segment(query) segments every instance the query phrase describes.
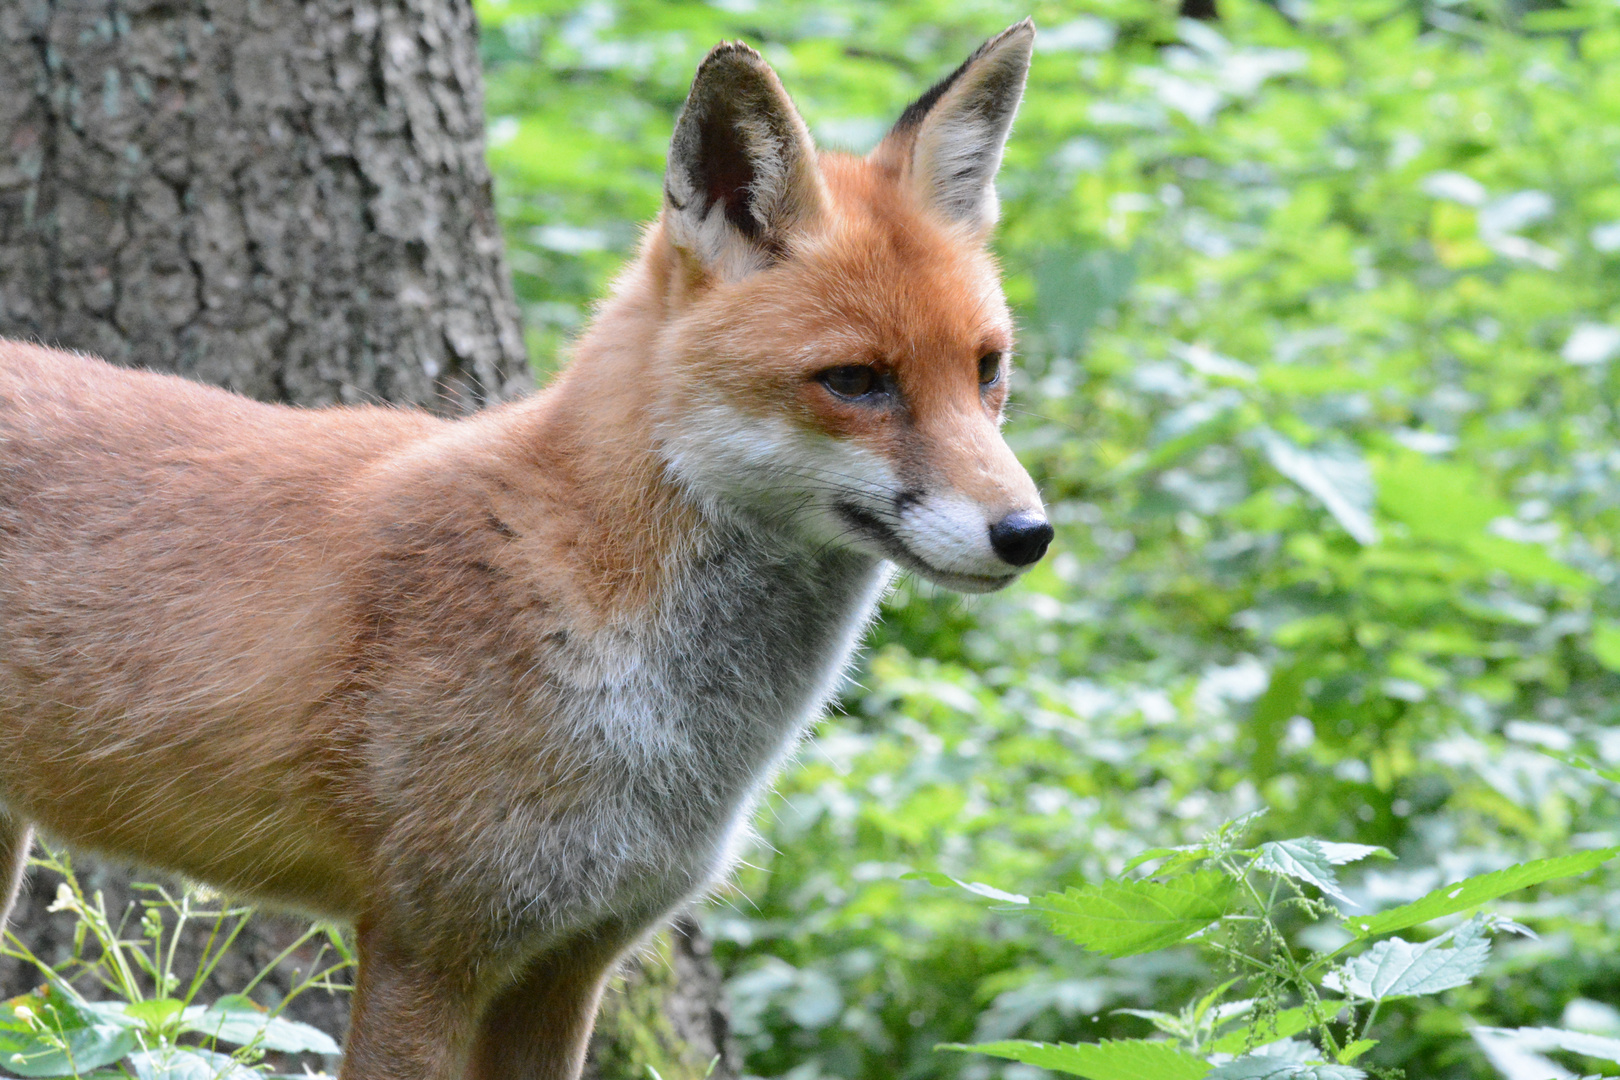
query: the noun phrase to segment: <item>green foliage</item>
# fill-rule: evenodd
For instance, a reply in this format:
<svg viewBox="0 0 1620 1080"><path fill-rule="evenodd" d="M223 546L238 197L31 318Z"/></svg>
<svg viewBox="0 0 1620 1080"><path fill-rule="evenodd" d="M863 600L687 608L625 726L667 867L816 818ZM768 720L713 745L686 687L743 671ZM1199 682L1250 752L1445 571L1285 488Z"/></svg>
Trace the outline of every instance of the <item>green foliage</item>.
<svg viewBox="0 0 1620 1080"><path fill-rule="evenodd" d="M1054 930L1095 948L1098 940L1133 944L1110 955L1132 955L1178 944L1198 930L1198 944L1225 959L1237 975L1207 992L1177 1016L1149 1010L1123 1010L1149 1020L1169 1039L1063 1044L1005 1040L972 1045L946 1044L942 1049L983 1053L1093 1080L1128 1080L1135 1077L1177 1077L1231 1080L1361 1080L1368 1074L1349 1064L1378 1044L1370 1035L1381 1004L1397 998L1432 995L1468 984L1485 969L1493 929L1527 930L1508 921L1479 915L1421 944L1394 937L1369 944L1365 920L1344 916L1327 903L1309 898L1304 886L1348 903L1330 867L1359 861L1383 850L1363 845L1335 844L1308 837L1266 843L1249 851L1236 846L1243 823L1234 821L1208 841L1170 854L1149 852L1143 862L1164 858L1156 880L1127 877L1063 893L1061 916L1053 917L1048 896L1024 902L1045 915ZM1543 860L1456 885L1443 886L1408 906L1412 921L1393 920L1389 929L1414 925L1529 886L1588 871L1620 853L1614 848L1575 859ZM1284 918L1301 914L1313 920L1331 916L1352 932L1337 949L1300 955L1280 928ZM1547 1029L1539 1033L1487 1033L1486 1040L1529 1039L1620 1063L1620 1040ZM1222 1002L1239 983L1249 983L1253 997ZM1178 933L1164 933L1167 910L1175 916ZM1189 930L1180 917L1195 910L1200 915ZM1307 1030L1315 1037L1309 1045L1291 1037ZM1301 1003L1285 1010L1281 1003L1290 997Z"/></svg>
<svg viewBox="0 0 1620 1080"><path fill-rule="evenodd" d="M1401 930L1469 909L1522 888L1555 879L1583 873L1602 864L1620 853L1620 848L1609 848L1525 863L1468 879L1435 891L1409 904L1368 917L1351 919L1347 925L1359 935L1375 935Z"/></svg>
<svg viewBox="0 0 1620 1080"><path fill-rule="evenodd" d="M902 581L844 707L786 776L759 824L769 842L708 920L730 974L737 1028L754 1075L802 1080L1031 1080L1025 1064L932 1051L939 1042L1127 1043L1153 1030L1141 1013L1200 998L1225 971L1187 946L1119 960L1049 934L1034 920L904 879L920 869L1034 896L1117 879L1141 850L1192 845L1224 819L1267 805L1256 844L1304 836L1387 849L1400 858L1351 876L1324 850L1272 848L1274 866L1356 917L1375 918L1450 882L1620 845L1620 560L1620 12L1583 0L1557 8L1482 0L1222 0L1219 24L1182 24L1156 0L943 4L482 0L493 161L517 286L544 371L657 208L665 143L695 62L717 39L742 36L765 50L823 143L865 150L907 102L988 35L1031 13L1042 33L1029 89L1002 171L999 251L1023 332L1008 437L1041 484L1059 533L1050 556L1011 591L967 601ZM1551 1028L1619 1038L1620 928L1614 863L1541 887L1506 910L1542 937L1498 941L1481 978L1437 995L1392 999L1380 1007L1380 1041L1354 1067L1403 1069L1426 1080L1547 1079L1509 1070L1532 1054L1578 1074L1606 1066L1534 1035L1486 1035ZM1293 914L1277 926L1295 949L1355 928Z"/></svg>
<svg viewBox="0 0 1620 1080"><path fill-rule="evenodd" d="M0 1068L18 1077L134 1077L138 1080L252 1080L268 1071L261 1061L267 1051L337 1055L341 1047L325 1032L277 1015L286 1003L309 988L342 989L331 978L353 965L354 957L335 931L317 926L309 929L264 969L265 973L310 940L324 941L314 966L273 1011L257 1004L246 995L259 980L206 1006L193 1003L198 991L245 924L252 909L224 907L190 890L175 898L159 886L138 886L149 895L114 923L100 893L86 896L67 856L48 850L36 863L64 877L50 910L71 912L76 921L72 954L58 965L46 964L8 932L5 954L34 963L45 981L39 988L0 1004ZM183 930L193 922L209 929L205 946L189 979L176 969L176 952ZM99 988L105 1000L86 997L88 987ZM134 937L125 934L131 915L139 931ZM320 967L329 949L335 959Z"/></svg>
<svg viewBox="0 0 1620 1080"><path fill-rule="evenodd" d="M1215 870L1160 882L1149 880L1113 880L1036 897L1031 904L1045 915L1050 929L1087 948L1115 958L1159 950L1183 940L1223 917L1236 889L1226 876Z"/></svg>

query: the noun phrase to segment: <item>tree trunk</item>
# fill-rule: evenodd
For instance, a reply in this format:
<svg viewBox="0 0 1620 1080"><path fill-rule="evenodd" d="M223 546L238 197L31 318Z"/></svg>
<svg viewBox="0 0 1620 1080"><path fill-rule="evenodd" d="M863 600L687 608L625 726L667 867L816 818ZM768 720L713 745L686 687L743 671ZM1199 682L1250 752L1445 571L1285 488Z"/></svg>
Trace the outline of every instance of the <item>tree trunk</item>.
<svg viewBox="0 0 1620 1080"><path fill-rule="evenodd" d="M0 334L98 354L114 362L177 372L263 399L307 405L385 401L459 414L523 391L530 382L519 318L508 280L484 156L482 87L474 18L467 0L0 0ZM688 922L627 966L620 993L608 995L591 1073L600 1080L646 1080L651 1065L667 1080L698 1080L717 1054L716 1078L734 1077L717 974L696 925ZM293 923L265 918L254 923L204 989L204 998L235 991L298 934ZM60 960L71 946L71 918L45 912L57 884L35 873L12 919L15 932L44 960ZM292 1013L337 1034L347 1018L345 997L310 992L293 1003ZM115 917L129 898L129 874L81 859L86 883L105 891ZM17 994L40 980L22 964L0 961L0 992ZM255 993L269 1005L290 985L301 954Z"/></svg>
<svg viewBox="0 0 1620 1080"><path fill-rule="evenodd" d="M472 10L459 0L10 0L0 13L0 332L95 353L115 362L180 372L263 399L312 404L382 400L464 411L524 386L527 376L521 332L503 261L483 150L482 88Z"/></svg>

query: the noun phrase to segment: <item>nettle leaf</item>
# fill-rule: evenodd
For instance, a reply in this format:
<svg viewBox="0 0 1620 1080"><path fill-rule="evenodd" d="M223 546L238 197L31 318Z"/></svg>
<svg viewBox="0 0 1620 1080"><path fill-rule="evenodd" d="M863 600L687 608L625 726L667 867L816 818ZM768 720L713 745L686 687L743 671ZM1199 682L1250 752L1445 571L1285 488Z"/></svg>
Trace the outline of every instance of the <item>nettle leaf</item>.
<svg viewBox="0 0 1620 1080"><path fill-rule="evenodd" d="M1370 514L1374 500L1374 485L1371 469L1352 447L1327 445L1306 450L1270 429L1261 429L1257 434L1260 445L1273 467L1317 499L1351 536L1364 546L1377 543L1379 534Z"/></svg>
<svg viewBox="0 0 1620 1080"><path fill-rule="evenodd" d="M921 880L938 887L944 888L957 887L980 896L995 900L1022 905L1029 904L1029 898L1023 895L1010 893L982 883L963 881L936 871L913 871L902 875L902 880Z"/></svg>
<svg viewBox="0 0 1620 1080"><path fill-rule="evenodd" d="M1351 1066L1318 1064L1314 1065L1300 1064L1257 1055L1238 1059L1214 1069L1206 1075L1206 1080L1364 1080L1366 1072Z"/></svg>
<svg viewBox="0 0 1620 1080"><path fill-rule="evenodd" d="M1201 844L1169 848L1154 848L1141 852L1126 863L1121 872L1127 873L1148 862L1164 857L1167 861L1160 867L1158 873L1164 875L1175 873L1184 867L1208 857L1209 847Z"/></svg>
<svg viewBox="0 0 1620 1080"><path fill-rule="evenodd" d="M235 1045L256 1045L261 1049L288 1052L311 1052L337 1055L342 1049L329 1035L310 1025L278 1017L271 1017L266 1009L245 996L237 994L225 996L206 1008L194 1006L186 1009L182 1022L182 1029Z"/></svg>
<svg viewBox="0 0 1620 1080"><path fill-rule="evenodd" d="M1180 942L1225 915L1237 886L1226 874L1214 870L1191 873L1162 882L1149 880L1107 881L1032 898L1031 906L1043 913L1051 929L1088 949L1116 958L1157 950Z"/></svg>
<svg viewBox="0 0 1620 1080"><path fill-rule="evenodd" d="M258 1073L227 1055L191 1048L169 1048L164 1050L145 1051L130 1055L129 1062L138 1080L260 1080Z"/></svg>
<svg viewBox="0 0 1620 1080"><path fill-rule="evenodd" d="M1374 855L1393 857L1386 849L1375 846L1332 842L1307 837L1261 844L1261 853L1255 864L1257 869L1311 884L1331 899L1350 904L1350 899L1340 888L1332 867L1356 861Z"/></svg>
<svg viewBox="0 0 1620 1080"><path fill-rule="evenodd" d="M1330 861L1320 842L1312 838L1263 843L1255 867L1261 871L1283 876L1312 885L1329 898L1344 903L1350 903L1350 898L1340 889Z"/></svg>
<svg viewBox="0 0 1620 1080"><path fill-rule="evenodd" d="M1340 1063L1349 1063L1378 1045L1379 1040L1371 1039L1359 1039L1348 1044L1338 1053Z"/></svg>
<svg viewBox="0 0 1620 1080"><path fill-rule="evenodd" d="M124 1006L123 1011L126 1015L153 1029L162 1028L184 1009L183 1002L170 998L159 998L130 1003Z"/></svg>
<svg viewBox="0 0 1620 1080"><path fill-rule="evenodd" d="M1344 865L1372 857L1388 860L1395 860L1395 855L1387 848L1380 846L1317 840L1316 842L1333 865Z"/></svg>
<svg viewBox="0 0 1620 1080"><path fill-rule="evenodd" d="M1210 1073L1206 1062L1167 1043L1144 1040L1105 1040L1099 1043L1055 1044L1021 1041L1006 1041L976 1044L942 1044L936 1049L981 1053L1092 1080L1199 1080Z"/></svg>
<svg viewBox="0 0 1620 1080"><path fill-rule="evenodd" d="M1401 930L1448 915L1462 912L1528 886L1585 873L1620 854L1620 846L1523 863L1439 888L1411 903L1371 916L1358 916L1347 919L1345 925L1359 936L1372 936Z"/></svg>
<svg viewBox="0 0 1620 1080"><path fill-rule="evenodd" d="M1455 930L1429 942L1416 944L1397 938L1380 942L1323 978L1323 984L1352 996L1372 1001L1431 994L1466 984L1482 970L1489 956L1490 942L1485 936L1486 920L1476 917Z"/></svg>

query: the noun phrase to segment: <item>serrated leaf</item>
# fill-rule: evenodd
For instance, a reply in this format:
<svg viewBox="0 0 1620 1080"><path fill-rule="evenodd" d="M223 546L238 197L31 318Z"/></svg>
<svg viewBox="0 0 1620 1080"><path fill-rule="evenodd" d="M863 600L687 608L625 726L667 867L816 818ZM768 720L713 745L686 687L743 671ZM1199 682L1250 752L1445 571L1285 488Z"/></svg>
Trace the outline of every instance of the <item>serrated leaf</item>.
<svg viewBox="0 0 1620 1080"><path fill-rule="evenodd" d="M129 1062L138 1080L260 1080L257 1073L226 1055L187 1047L138 1052L129 1056Z"/></svg>
<svg viewBox="0 0 1620 1080"><path fill-rule="evenodd" d="M184 1030L201 1034L220 1041L236 1045L256 1044L261 1049L288 1052L311 1052L323 1054L338 1054L342 1049L329 1035L310 1025L280 1017L271 1017L264 1008L243 995L227 995L206 1008L194 1006L185 1010L182 1026Z"/></svg>
<svg viewBox="0 0 1620 1080"><path fill-rule="evenodd" d="M1107 881L1032 898L1031 906L1043 913L1051 929L1086 948L1116 958L1157 950L1180 942L1224 916L1236 889L1235 883L1220 871L1201 871L1164 881Z"/></svg>
<svg viewBox="0 0 1620 1080"><path fill-rule="evenodd" d="M1127 1008L1113 1009L1113 1015L1128 1015L1147 1020L1160 1032L1176 1037L1184 1037L1189 1026L1183 1023L1181 1017L1157 1011Z"/></svg>
<svg viewBox="0 0 1620 1080"><path fill-rule="evenodd" d="M1431 994L1466 984L1482 970L1489 956L1490 942L1484 935L1484 921L1476 917L1452 933L1422 944L1416 944L1397 938L1382 941L1345 963L1340 970L1324 977L1323 984L1348 995L1372 1001Z"/></svg>
<svg viewBox="0 0 1620 1080"><path fill-rule="evenodd" d="M1332 865L1343 865L1372 857L1389 860L1393 860L1395 856L1389 849L1380 846L1317 840Z"/></svg>
<svg viewBox="0 0 1620 1080"><path fill-rule="evenodd" d="M1352 1062L1376 1046L1380 1040L1370 1039L1358 1039L1342 1048L1338 1055L1340 1063L1345 1064Z"/></svg>
<svg viewBox="0 0 1620 1080"><path fill-rule="evenodd" d="M1585 873L1620 854L1620 847L1583 852L1523 863L1439 888L1411 903L1371 916L1357 916L1346 919L1345 925L1359 936L1369 936L1398 931L1448 915L1462 912L1528 886Z"/></svg>
<svg viewBox="0 0 1620 1080"><path fill-rule="evenodd" d="M1313 885L1326 896L1342 903L1351 903L1350 899L1340 888L1329 857L1321 841L1308 837L1261 844L1261 853L1255 864L1257 869L1270 873L1284 876Z"/></svg>
<svg viewBox="0 0 1620 1080"><path fill-rule="evenodd" d="M1366 1074L1362 1070L1346 1065L1305 1065L1256 1055L1242 1058L1218 1067L1207 1074L1206 1080L1364 1080Z"/></svg>
<svg viewBox="0 0 1620 1080"><path fill-rule="evenodd" d="M1092 1080L1199 1080L1209 1074L1209 1064L1166 1043L1144 1040L1105 1040L1099 1043L1058 1044L1018 1041L1006 1041L976 1044L943 1044L936 1049L982 1053Z"/></svg>
<svg viewBox="0 0 1620 1080"><path fill-rule="evenodd" d="M1202 851L1206 850L1202 844L1197 846L1167 848L1163 847L1151 848L1140 853L1127 862L1120 873L1127 873L1148 862L1159 858L1172 857L1179 855L1184 856L1193 850Z"/></svg>
<svg viewBox="0 0 1620 1080"><path fill-rule="evenodd" d="M936 871L913 871L902 875L902 880L923 880L937 887L945 888L956 887L986 898L1022 905L1029 903L1029 898L1023 895L1010 893L982 883L962 881Z"/></svg>

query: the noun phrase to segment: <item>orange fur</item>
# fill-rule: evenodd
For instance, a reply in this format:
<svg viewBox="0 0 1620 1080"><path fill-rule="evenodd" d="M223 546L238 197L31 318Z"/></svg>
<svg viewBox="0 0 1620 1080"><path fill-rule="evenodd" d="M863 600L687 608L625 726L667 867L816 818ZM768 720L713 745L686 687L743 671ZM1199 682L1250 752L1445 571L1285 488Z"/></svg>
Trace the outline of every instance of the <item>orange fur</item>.
<svg viewBox="0 0 1620 1080"><path fill-rule="evenodd" d="M921 204L889 144L869 161L827 153L783 171L785 225L739 262L707 262L674 241L667 208L551 388L459 423L381 407L300 411L32 345L0 344L0 855L14 880L32 822L68 843L180 872L277 906L355 922L362 960L344 1077L575 1077L602 982L620 951L723 868L755 793L833 686L881 579L876 558L837 538L800 543L790 504L756 514L678 474L670 446L720 444L737 434L693 421L717 401L738 418L778 424L795 441L867 455L912 487L944 490L996 520L1040 501L998 434L1005 382L980 386L980 358L1011 350L1011 323L981 233ZM729 45L714 55L715 102L736 82L771 110L780 89L754 54ZM892 408L841 399L817 379L837 365L868 365L894 382ZM758 735L749 708L770 720Z"/></svg>

